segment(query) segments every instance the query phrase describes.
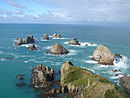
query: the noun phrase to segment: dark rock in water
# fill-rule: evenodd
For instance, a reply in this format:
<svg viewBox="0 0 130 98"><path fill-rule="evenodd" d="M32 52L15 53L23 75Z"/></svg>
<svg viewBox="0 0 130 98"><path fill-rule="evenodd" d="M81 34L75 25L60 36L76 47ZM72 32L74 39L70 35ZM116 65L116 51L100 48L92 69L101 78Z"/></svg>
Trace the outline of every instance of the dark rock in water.
<svg viewBox="0 0 130 98"><path fill-rule="evenodd" d="M60 34L53 34L53 38L62 38Z"/></svg>
<svg viewBox="0 0 130 98"><path fill-rule="evenodd" d="M11 60L15 58L13 57L7 57L3 59L7 60Z"/></svg>
<svg viewBox="0 0 130 98"><path fill-rule="evenodd" d="M45 88L50 86L51 85L54 78L54 70L48 67L41 64L37 65L37 66L32 68L32 83L33 87L38 88Z"/></svg>
<svg viewBox="0 0 130 98"><path fill-rule="evenodd" d="M17 75L16 78L20 80L24 80L24 75Z"/></svg>
<svg viewBox="0 0 130 98"><path fill-rule="evenodd" d="M74 45L80 45L77 39L76 38L72 38L69 42L69 44Z"/></svg>
<svg viewBox="0 0 130 98"><path fill-rule="evenodd" d="M49 40L49 38L48 34L46 34L43 36L43 40Z"/></svg>
<svg viewBox="0 0 130 98"><path fill-rule="evenodd" d="M60 45L60 44L57 43L53 45L52 46L50 50L50 53L53 54L68 54L69 53L67 49Z"/></svg>
<svg viewBox="0 0 130 98"><path fill-rule="evenodd" d="M48 52L49 54L49 51L45 51L47 52L43 52L47 54Z"/></svg>
<svg viewBox="0 0 130 98"><path fill-rule="evenodd" d="M17 84L16 85L16 86L21 87L26 86L26 83L22 82Z"/></svg>
<svg viewBox="0 0 130 98"><path fill-rule="evenodd" d="M37 50L36 46L33 44L31 45L29 45L28 49L32 51Z"/></svg>
<svg viewBox="0 0 130 98"><path fill-rule="evenodd" d="M25 38L17 38L15 42L16 45L28 44L29 43L34 43L35 41L33 37L34 36L28 36Z"/></svg>
<svg viewBox="0 0 130 98"><path fill-rule="evenodd" d="M116 69L111 71L116 72L121 72L120 68L119 70Z"/></svg>
<svg viewBox="0 0 130 98"><path fill-rule="evenodd" d="M113 64L114 58L114 57L111 51L106 47L102 45L99 45L94 51L93 56L93 60L94 60L101 64L108 65L115 65Z"/></svg>
<svg viewBox="0 0 130 98"><path fill-rule="evenodd" d="M114 56L122 59L122 56L119 54L115 54Z"/></svg>
<svg viewBox="0 0 130 98"><path fill-rule="evenodd" d="M120 78L120 82L121 86L125 89L127 93L130 93L130 76L124 75L124 76Z"/></svg>

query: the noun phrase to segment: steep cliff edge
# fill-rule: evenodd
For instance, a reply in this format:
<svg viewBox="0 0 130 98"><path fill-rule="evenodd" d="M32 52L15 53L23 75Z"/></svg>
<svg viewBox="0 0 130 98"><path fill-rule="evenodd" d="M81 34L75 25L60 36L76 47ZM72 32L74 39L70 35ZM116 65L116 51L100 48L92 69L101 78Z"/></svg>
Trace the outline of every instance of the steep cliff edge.
<svg viewBox="0 0 130 98"><path fill-rule="evenodd" d="M63 87L67 87L69 93L72 93L77 92L79 97L84 98L126 98L126 95L115 85L110 82L105 78L98 75L92 73L92 72L85 69L73 66L74 65L70 62L66 62L62 65L61 70L61 84Z"/></svg>

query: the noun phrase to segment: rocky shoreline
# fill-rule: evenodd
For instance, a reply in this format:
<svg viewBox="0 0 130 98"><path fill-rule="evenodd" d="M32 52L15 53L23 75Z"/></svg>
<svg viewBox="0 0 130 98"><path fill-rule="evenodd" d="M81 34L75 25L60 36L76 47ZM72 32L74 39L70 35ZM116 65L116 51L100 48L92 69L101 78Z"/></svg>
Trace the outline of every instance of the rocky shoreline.
<svg viewBox="0 0 130 98"><path fill-rule="evenodd" d="M41 98L47 97L50 98L56 97L60 95L64 95L68 97L66 98L101 98L99 97L106 98L126 98L126 94L117 86L115 85L105 78L95 74L90 71L89 70L74 66L71 62L67 61L61 67L60 73L60 78L59 80L55 80L55 75L54 77L55 72L54 69L50 68L47 66L40 64L32 68L32 72L31 85L34 89L38 89L43 92L40 93L42 94L36 95ZM110 65L114 66L114 60L118 62L122 57L121 55L117 53L115 54L112 53L109 48L103 45L98 45L96 49L94 50L92 58L93 60L98 62L100 64L106 65ZM35 44L35 39L32 37L34 36L28 36L25 38L17 38L15 42L15 45L20 45L34 43L30 45L29 44L28 50L35 51L33 50L38 50ZM67 55L70 51L66 50L68 49L58 43L56 43L51 46L51 48L45 53L49 53L55 55L62 55L66 54ZM120 78L120 83L127 93L130 93L130 83L129 85L130 77L125 75L124 76ZM26 83L23 82L24 78L24 75L18 75L15 77L21 81L21 82L15 85L21 87L26 86ZM80 46L80 45L79 41L75 38L73 38L67 42L71 45L76 45ZM42 39L45 40L50 40L49 35L45 33ZM62 38L60 34L55 34L51 37L55 38L59 38L58 39ZM113 72L121 72L121 70L113 70ZM56 84L58 88L54 88L55 86Z"/></svg>

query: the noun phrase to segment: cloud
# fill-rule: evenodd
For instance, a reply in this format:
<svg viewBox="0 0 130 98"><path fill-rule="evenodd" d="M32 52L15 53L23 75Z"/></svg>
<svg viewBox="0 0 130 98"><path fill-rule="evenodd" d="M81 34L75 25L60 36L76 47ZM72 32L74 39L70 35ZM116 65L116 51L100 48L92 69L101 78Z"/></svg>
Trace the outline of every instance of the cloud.
<svg viewBox="0 0 130 98"><path fill-rule="evenodd" d="M23 5L19 4L14 0L5 0L5 2L9 5L14 6L12 7L23 8L27 8Z"/></svg>
<svg viewBox="0 0 130 98"><path fill-rule="evenodd" d="M14 21L14 22L40 22L40 23L89 23L89 22L101 22L102 23L106 22L107 24L108 22L122 23L122 22L130 22L130 13L129 12L130 11L130 1L129 0L81 0L79 1L79 0L26 0L26 2L29 2L30 5L31 5L31 2L35 2L41 6L42 6L42 7L37 6L37 9L40 9L37 14L36 10L34 10L35 9L35 7L32 7L36 5L30 6L31 8L28 8L29 6L28 5L26 5L27 8L23 10L21 10L21 9L26 7L20 4L19 2L17 4L15 0L6 0L6 3L8 1L8 4L10 4L12 6L16 7L16 8L18 8L18 9L12 10L11 15L8 14L7 13L10 13L7 11L7 12L6 11L2 13L6 13L6 14L3 14L1 15L1 12L0 14L2 18L2 15L4 16L8 16L9 18L8 18L8 21L9 21L9 19L12 21ZM46 12L42 11L42 7L43 7L43 10L44 10L44 7L46 7L46 8L50 8L50 10L48 10ZM27 10L30 9L32 10L31 12ZM25 2L25 0L23 0ZM35 3L32 3L35 4Z"/></svg>

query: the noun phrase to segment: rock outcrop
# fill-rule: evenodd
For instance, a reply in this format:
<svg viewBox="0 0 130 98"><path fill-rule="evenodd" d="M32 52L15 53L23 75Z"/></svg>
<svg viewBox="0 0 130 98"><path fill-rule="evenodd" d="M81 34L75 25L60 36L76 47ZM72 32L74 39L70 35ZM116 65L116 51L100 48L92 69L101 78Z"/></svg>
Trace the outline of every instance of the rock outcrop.
<svg viewBox="0 0 130 98"><path fill-rule="evenodd" d="M95 74L88 70L74 66L71 62L66 62L62 65L61 70L61 83L62 87L67 87L68 93L72 93L77 92L74 94L78 94L75 96L79 96L74 98L126 98L126 96L124 92L122 91L115 85L110 82L105 78Z"/></svg>
<svg viewBox="0 0 130 98"><path fill-rule="evenodd" d="M120 83L123 88L124 88L126 92L130 93L130 76L124 75L124 76L120 78Z"/></svg>
<svg viewBox="0 0 130 98"><path fill-rule="evenodd" d="M53 38L62 38L60 34L53 34Z"/></svg>
<svg viewBox="0 0 130 98"><path fill-rule="evenodd" d="M34 36L28 36L25 38L17 38L15 42L15 45L19 45L31 43L34 43L35 41L33 37Z"/></svg>
<svg viewBox="0 0 130 98"><path fill-rule="evenodd" d="M31 45L29 45L28 49L32 51L37 50L36 46L33 44Z"/></svg>
<svg viewBox="0 0 130 98"><path fill-rule="evenodd" d="M45 88L51 86L52 82L54 78L54 70L46 66L44 66L41 64L37 65L37 66L32 68L32 83L33 87L38 88Z"/></svg>
<svg viewBox="0 0 130 98"><path fill-rule="evenodd" d="M76 38L72 38L69 42L69 44L74 45L80 45L77 39Z"/></svg>
<svg viewBox="0 0 130 98"><path fill-rule="evenodd" d="M49 38L48 34L46 34L43 36L43 40L49 40Z"/></svg>
<svg viewBox="0 0 130 98"><path fill-rule="evenodd" d="M53 45L52 46L50 50L50 53L53 54L65 54L69 53L67 49L60 45L60 44L57 43Z"/></svg>
<svg viewBox="0 0 130 98"><path fill-rule="evenodd" d="M99 45L94 51L93 56L93 60L94 60L101 64L108 65L113 65L114 57L111 51L106 47L102 45Z"/></svg>

